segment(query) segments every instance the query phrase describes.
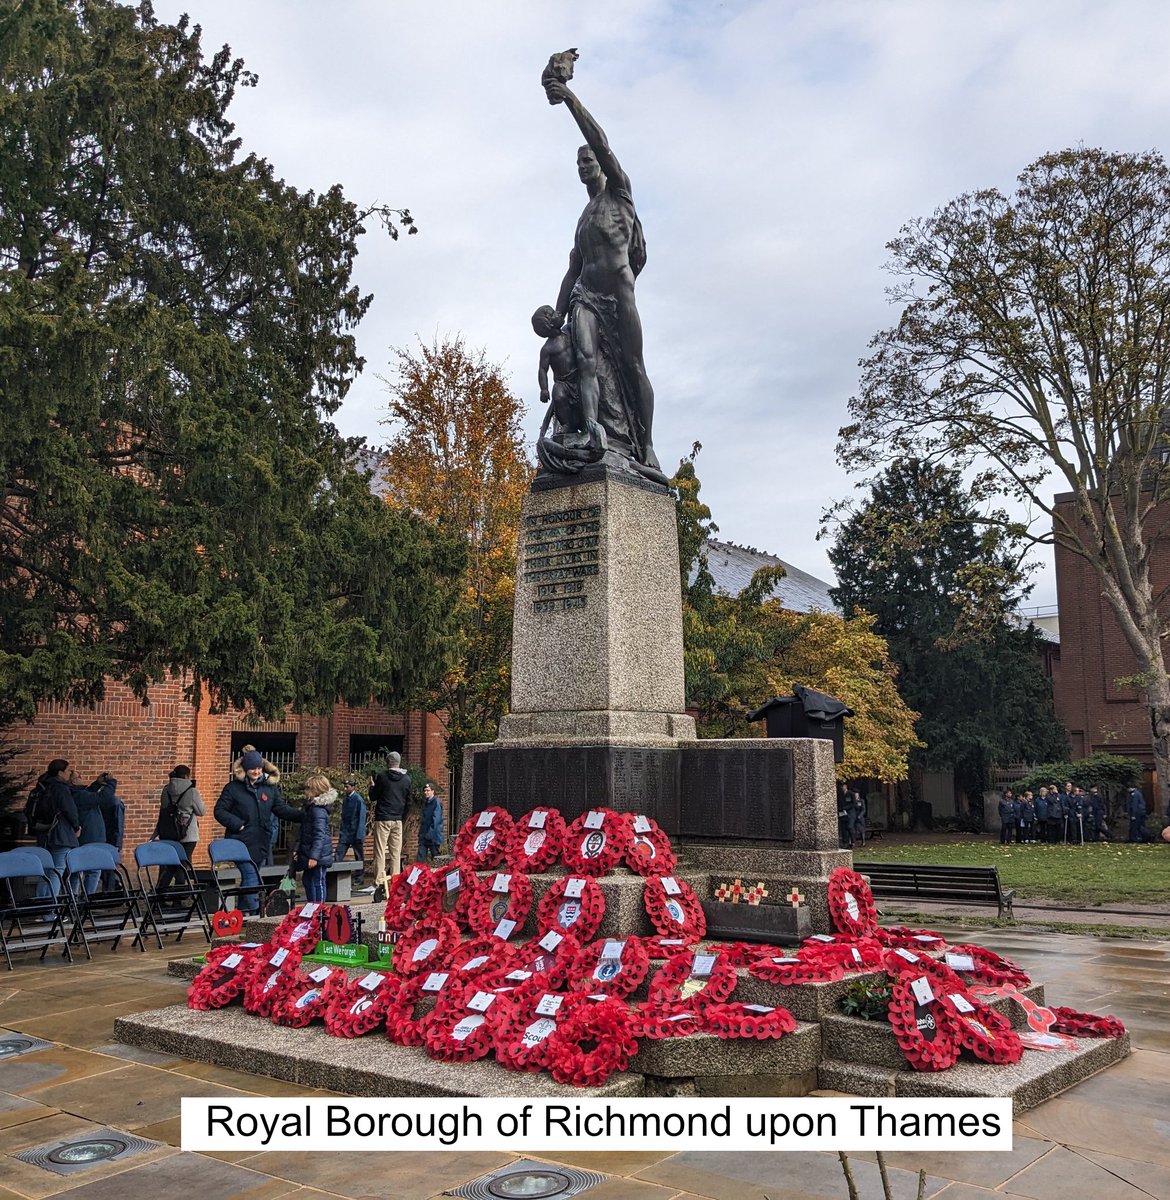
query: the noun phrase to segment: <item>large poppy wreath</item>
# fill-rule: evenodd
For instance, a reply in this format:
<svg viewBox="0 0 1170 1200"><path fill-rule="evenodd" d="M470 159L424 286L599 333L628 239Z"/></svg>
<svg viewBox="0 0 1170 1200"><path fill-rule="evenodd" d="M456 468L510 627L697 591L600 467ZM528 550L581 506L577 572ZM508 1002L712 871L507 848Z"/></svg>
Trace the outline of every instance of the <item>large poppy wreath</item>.
<svg viewBox="0 0 1170 1200"><path fill-rule="evenodd" d="M1097 1038L1117 1038L1123 1036L1126 1031L1123 1023L1111 1016L1100 1016L1061 1006L1053 1006L1052 1011L1056 1019L1051 1028L1053 1032L1074 1036Z"/></svg>
<svg viewBox="0 0 1170 1200"><path fill-rule="evenodd" d="M348 980L344 970L323 965L314 965L310 971L305 968L310 965L302 963L289 986L273 1002L271 1017L275 1024L289 1027L300 1028L308 1026L313 1020L322 1019L334 995Z"/></svg>
<svg viewBox="0 0 1170 1200"><path fill-rule="evenodd" d="M626 819L628 826L628 837L624 860L627 867L641 876L664 875L672 873L677 865L677 859L668 837L653 819L640 814L627 814Z"/></svg>
<svg viewBox="0 0 1170 1200"><path fill-rule="evenodd" d="M575 875L602 876L620 864L626 852L630 835L627 821L623 815L608 809L593 809L576 818L567 828L564 838L562 860L567 869Z"/></svg>
<svg viewBox="0 0 1170 1200"><path fill-rule="evenodd" d="M706 934L706 919L699 899L685 881L671 876L652 876L647 879L644 889L644 907L653 925L661 937L683 937L693 941L700 940Z"/></svg>
<svg viewBox="0 0 1170 1200"><path fill-rule="evenodd" d="M698 938L676 936L666 937L657 934L652 937L643 939L648 955L651 959L670 959L697 944ZM721 952L725 947L717 947Z"/></svg>
<svg viewBox="0 0 1170 1200"><path fill-rule="evenodd" d="M413 1047L422 1045L421 1019L433 1011L450 1009L462 1002L463 986L453 973L439 971L415 976L402 982L387 1004L385 1023L387 1037L396 1044Z"/></svg>
<svg viewBox="0 0 1170 1200"><path fill-rule="evenodd" d="M410 976L443 968L460 941L460 933L457 925L451 918L442 918L437 921L422 922L401 935L396 943L392 962L393 968L399 975Z"/></svg>
<svg viewBox="0 0 1170 1200"><path fill-rule="evenodd" d="M387 928L396 931L403 931L419 920L429 919L439 914L439 881L425 865L415 864L394 877L389 886L384 916Z"/></svg>
<svg viewBox="0 0 1170 1200"><path fill-rule="evenodd" d="M957 1061L960 1050L960 1032L952 1008L937 1000L922 1006L916 1001L909 982L897 981L892 986L888 1018L903 1055L913 1068L920 1071L938 1071L948 1069Z"/></svg>
<svg viewBox="0 0 1170 1200"><path fill-rule="evenodd" d="M550 1064L549 1037L584 1001L582 997L549 992L541 988L533 989L525 986L512 995L498 999L489 1016L496 1059L508 1069L532 1072L547 1068Z"/></svg>
<svg viewBox="0 0 1170 1200"><path fill-rule="evenodd" d="M970 944L956 944L948 948L948 953L953 956L968 956L973 960L974 970L963 973L967 978L987 985L996 986L1009 984L1021 989L1030 986L1031 980L1027 973L1017 964L1011 960L985 948Z"/></svg>
<svg viewBox="0 0 1170 1200"><path fill-rule="evenodd" d="M1007 1017L963 991L943 992L938 1002L947 1006L955 1018L960 1046L968 1050L979 1060L995 1064L1008 1064L1018 1062L1023 1055L1023 1045Z"/></svg>
<svg viewBox="0 0 1170 1200"><path fill-rule="evenodd" d="M625 1071L637 1049L637 1040L632 1031L631 1017L624 1006L612 1000L584 1004L562 1022L550 1036L549 1065L555 1082L580 1086L596 1086L602 1084L616 1071Z"/></svg>
<svg viewBox="0 0 1170 1200"><path fill-rule="evenodd" d="M444 969L451 972L462 983L472 979L480 986L494 986L513 965L515 948L497 938L486 936L471 939L462 943L453 950Z"/></svg>
<svg viewBox="0 0 1170 1200"><path fill-rule="evenodd" d="M328 1034L341 1037L361 1037L385 1026L387 1015L402 985L402 980L385 972L372 971L365 975L351 979L334 990L324 1014L324 1024Z"/></svg>
<svg viewBox="0 0 1170 1200"><path fill-rule="evenodd" d="M495 873L482 880L469 909L469 922L472 930L482 936L490 936L506 941L523 927L532 905L533 891L527 876L520 872L507 871ZM510 922L501 930L502 922Z"/></svg>
<svg viewBox="0 0 1170 1200"><path fill-rule="evenodd" d="M850 868L840 867L833 871L829 878L827 895L829 911L837 929L857 937L872 937L877 927L877 910L869 884L860 874Z"/></svg>
<svg viewBox="0 0 1170 1200"><path fill-rule="evenodd" d="M649 968L649 959L640 938L632 937L624 939L603 938L583 947L576 957L570 969L568 981L571 991L622 998L633 993L645 977Z"/></svg>
<svg viewBox="0 0 1170 1200"><path fill-rule="evenodd" d="M687 951L668 960L654 975L649 986L649 1001L668 1007L684 1004L696 1010L726 1001L735 989L738 979L735 968L721 955Z"/></svg>
<svg viewBox="0 0 1170 1200"><path fill-rule="evenodd" d="M748 966L749 974L753 977L772 984L787 985L821 982L834 982L843 978L845 969L838 964L814 958L806 958L801 955L784 954L758 958Z"/></svg>
<svg viewBox="0 0 1170 1200"><path fill-rule="evenodd" d="M321 937L326 906L319 903L307 903L295 909L282 918L269 939L270 945L294 948L302 954L312 953Z"/></svg>
<svg viewBox="0 0 1170 1200"><path fill-rule="evenodd" d="M509 835L506 847L506 862L513 872L539 873L560 860L566 826L563 816L557 809L538 807L521 817L515 822Z"/></svg>
<svg viewBox="0 0 1170 1200"><path fill-rule="evenodd" d="M302 957L301 951L294 946L278 946L268 943L254 955L244 986L244 1007L248 1012L258 1016L270 1017L274 1003L292 983Z"/></svg>
<svg viewBox="0 0 1170 1200"><path fill-rule="evenodd" d="M220 945L209 949L206 956L206 964L193 981L188 993L188 1007L197 1010L207 1010L223 1007L242 997L245 984L257 953L267 951L267 946L243 948L237 945Z"/></svg>
<svg viewBox="0 0 1170 1200"><path fill-rule="evenodd" d="M437 915L453 918L462 929L470 930L470 910L482 885L476 872L469 867L456 861L440 872L436 872Z"/></svg>
<svg viewBox="0 0 1170 1200"><path fill-rule="evenodd" d="M474 870L486 870L498 866L504 861L507 845L513 826L512 818L503 808L489 807L473 815L464 825L457 836L454 849L456 861Z"/></svg>
<svg viewBox="0 0 1170 1200"><path fill-rule="evenodd" d="M699 1014L702 1030L724 1039L744 1038L761 1040L774 1039L797 1030L797 1021L786 1008L754 1004L730 1003L714 1003L700 1009Z"/></svg>
<svg viewBox="0 0 1170 1200"><path fill-rule="evenodd" d="M581 949L581 943L573 935L554 930L547 930L540 936L516 948L512 956L512 967L531 973L534 980L540 980L547 989L558 989L565 986L573 967L574 962Z"/></svg>
<svg viewBox="0 0 1170 1200"><path fill-rule="evenodd" d="M883 949L875 939L867 937L858 938L829 943L806 940L799 953L803 961L837 965L847 971L857 971L881 968L883 961Z"/></svg>
<svg viewBox="0 0 1170 1200"><path fill-rule="evenodd" d="M538 902L536 923L539 934L554 930L563 933L569 932L580 942L588 941L595 935L605 914L605 900L601 885L594 879L583 875L556 879ZM569 895L569 891L580 894Z"/></svg>
<svg viewBox="0 0 1170 1200"><path fill-rule="evenodd" d="M493 1047L492 1027L488 1023L488 1012L493 1005L500 1002L500 998L495 992L478 990L473 985L463 988L459 1000L435 1008L418 1022L418 1031L427 1052L431 1057L449 1062L467 1062L485 1057Z"/></svg>
<svg viewBox="0 0 1170 1200"><path fill-rule="evenodd" d="M943 949L946 945L945 939L942 935L930 930L913 929L902 926L878 926L871 935L884 946L892 948L907 948L925 952Z"/></svg>
<svg viewBox="0 0 1170 1200"><path fill-rule="evenodd" d="M633 1006L631 1010L631 1031L638 1039L661 1040L684 1037L702 1031L701 1016L689 1005L663 1005L653 1001L646 1001Z"/></svg>

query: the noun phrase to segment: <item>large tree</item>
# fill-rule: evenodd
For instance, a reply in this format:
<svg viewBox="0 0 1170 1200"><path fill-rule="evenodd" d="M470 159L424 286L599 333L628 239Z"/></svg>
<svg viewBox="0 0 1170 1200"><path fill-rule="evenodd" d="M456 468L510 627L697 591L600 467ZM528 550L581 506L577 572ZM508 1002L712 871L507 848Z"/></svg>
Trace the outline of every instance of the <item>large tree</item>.
<svg viewBox="0 0 1170 1200"><path fill-rule="evenodd" d="M1170 172L1161 156L1077 148L1043 156L1023 171L1012 196L993 189L963 195L929 217L913 221L890 246L900 320L874 338L850 412L853 422L842 430L838 455L849 470L869 470L901 455L978 467L974 486L981 495L1002 491L1047 518L1047 528L1025 533L1036 542L1054 542L1089 564L1135 658L1150 713L1151 741L1164 810L1170 797L1170 685L1162 643L1167 635L1167 590L1151 580L1151 549L1165 532L1170 467L1167 383L1170 378ZM1071 505L1057 507L1053 493L1071 493Z"/></svg>
<svg viewBox="0 0 1170 1200"><path fill-rule="evenodd" d="M509 701L513 604L520 505L533 475L522 437L523 402L510 391L503 368L487 361L484 350L470 350L459 336L395 351L396 379L388 382L391 437L386 451L384 488L389 505L436 524L463 546L466 558L457 607L458 639L448 669L425 700L445 721L449 767L457 773L464 744L494 740Z"/></svg>
<svg viewBox="0 0 1170 1200"><path fill-rule="evenodd" d="M846 620L834 613L792 613L770 594L785 574L782 566L760 568L743 591L733 596L720 592L708 566L706 542L717 530L708 507L701 499L695 460L700 447L697 442L672 479L679 532L687 702L696 712L701 737L758 737L763 727L747 723L747 713L772 696L789 693L797 683L833 695L848 704L856 714L846 722L845 760L837 769L842 778L871 777L893 782L906 777L909 749L915 745L914 714L900 698L885 641L872 631L872 618L862 615Z"/></svg>
<svg viewBox="0 0 1170 1200"><path fill-rule="evenodd" d="M459 549L412 516L388 510L371 496L354 444L341 438L329 420L361 365L351 332L370 302L350 282L363 216L336 187L320 195L291 188L263 158L242 154L226 114L236 89L256 82L225 47L205 59L197 26L160 24L146 2L135 9L106 0L19 0L0 15L0 667L0 720L30 716L41 699L94 701L108 678L128 680L140 694L169 673L183 673L193 699L208 690L219 705L250 705L263 715L328 709L336 700L393 702L429 680L444 660ZM411 612L412 638L398 638L392 616Z"/></svg>
<svg viewBox="0 0 1170 1200"><path fill-rule="evenodd" d="M954 767L958 784L970 797L981 793L990 764L1056 758L1067 751L1067 739L1053 712L1051 684L1042 671L1039 633L1011 615L1024 589L1016 543L998 524L980 525L980 514L955 471L913 460L899 460L873 483L867 500L843 519L829 556L840 582L830 593L846 615L872 614L874 630L885 638L900 673L899 688L907 703L920 714L916 729L922 743L912 759L919 767Z"/></svg>

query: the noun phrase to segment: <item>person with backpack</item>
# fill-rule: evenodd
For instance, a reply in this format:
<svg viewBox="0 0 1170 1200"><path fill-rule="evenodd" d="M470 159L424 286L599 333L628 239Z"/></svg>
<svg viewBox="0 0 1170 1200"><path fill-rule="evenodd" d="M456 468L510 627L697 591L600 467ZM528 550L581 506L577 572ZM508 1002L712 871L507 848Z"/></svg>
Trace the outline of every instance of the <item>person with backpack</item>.
<svg viewBox="0 0 1170 1200"><path fill-rule="evenodd" d="M58 758L51 761L45 773L40 776L30 794L25 810L28 832L34 836L37 845L49 851L60 875L38 883L37 897L56 896L65 871L67 851L79 846L80 821L70 785L74 775L67 760Z"/></svg>
<svg viewBox="0 0 1170 1200"><path fill-rule="evenodd" d="M190 767L184 765L176 765L160 795L160 810L152 838L178 842L188 863L192 861L199 834L198 818L205 815L205 806L200 793L191 777ZM166 890L180 873L173 867L160 868L158 889L160 893Z"/></svg>

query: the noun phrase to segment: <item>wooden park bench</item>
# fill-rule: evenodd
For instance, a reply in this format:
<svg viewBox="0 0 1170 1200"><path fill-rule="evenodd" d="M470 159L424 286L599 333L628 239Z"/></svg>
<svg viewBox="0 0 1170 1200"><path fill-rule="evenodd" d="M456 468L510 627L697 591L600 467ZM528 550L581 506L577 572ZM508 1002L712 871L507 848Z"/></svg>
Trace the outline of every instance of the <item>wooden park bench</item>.
<svg viewBox="0 0 1170 1200"><path fill-rule="evenodd" d="M873 896L883 898L916 898L928 901L975 905L996 904L999 917L1012 917L1013 890L1003 890L996 866L947 866L920 864L854 861L854 870L868 877Z"/></svg>

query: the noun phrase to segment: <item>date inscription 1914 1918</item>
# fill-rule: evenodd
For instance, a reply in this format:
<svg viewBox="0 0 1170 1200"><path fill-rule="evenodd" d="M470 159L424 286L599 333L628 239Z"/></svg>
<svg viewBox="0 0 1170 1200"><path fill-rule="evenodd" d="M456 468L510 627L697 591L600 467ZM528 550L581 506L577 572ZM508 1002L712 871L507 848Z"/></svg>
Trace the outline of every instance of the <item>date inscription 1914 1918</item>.
<svg viewBox="0 0 1170 1200"><path fill-rule="evenodd" d="M525 518L523 554L523 582L535 585L533 607L537 613L585 608L592 583L599 573L601 522L601 505L582 507L532 515Z"/></svg>

